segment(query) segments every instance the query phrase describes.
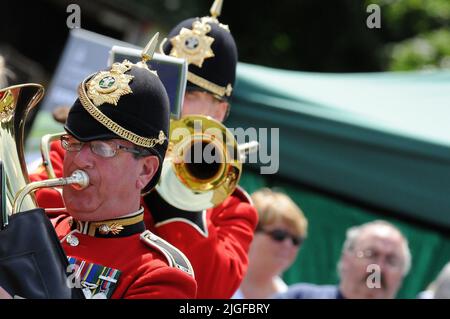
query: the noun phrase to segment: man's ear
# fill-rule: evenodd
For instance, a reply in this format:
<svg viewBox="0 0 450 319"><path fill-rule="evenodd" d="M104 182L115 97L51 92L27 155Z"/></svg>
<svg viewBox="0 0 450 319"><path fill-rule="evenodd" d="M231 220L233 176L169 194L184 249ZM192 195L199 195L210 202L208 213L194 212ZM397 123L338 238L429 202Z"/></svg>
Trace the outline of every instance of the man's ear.
<svg viewBox="0 0 450 319"><path fill-rule="evenodd" d="M228 101L220 101L214 106L217 108L218 112L217 111L218 115L216 115L220 118L220 122L222 122L226 120L229 114L230 109L230 105Z"/></svg>
<svg viewBox="0 0 450 319"><path fill-rule="evenodd" d="M153 156L149 156L142 158L141 157L142 165L142 169L139 176L138 175L137 183L137 187L141 190L149 183L155 174L158 170L159 166L159 158L156 156L151 155Z"/></svg>
<svg viewBox="0 0 450 319"><path fill-rule="evenodd" d="M351 261L352 256L350 251L346 250L347 251L342 252L339 262L339 269L341 273L344 272L346 272L349 266L348 266Z"/></svg>

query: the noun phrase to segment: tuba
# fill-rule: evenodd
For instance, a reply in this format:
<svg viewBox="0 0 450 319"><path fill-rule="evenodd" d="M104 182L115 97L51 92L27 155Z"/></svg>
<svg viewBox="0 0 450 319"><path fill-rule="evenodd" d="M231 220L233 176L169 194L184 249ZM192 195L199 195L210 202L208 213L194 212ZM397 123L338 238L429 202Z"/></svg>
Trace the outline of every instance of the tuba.
<svg viewBox="0 0 450 319"><path fill-rule="evenodd" d="M72 184L76 187L84 187L88 185L88 178L87 174L81 171L77 171L71 176L67 178L57 178L38 182L30 183L24 155L24 133L25 121L29 112L42 98L44 94L44 89L41 85L32 83L13 86L0 90L0 166L1 178L2 200L1 228L5 228L8 224L9 216L23 210L29 210L37 208L37 204L33 194L31 192L38 188L49 187L54 187Z"/></svg>
<svg viewBox="0 0 450 319"><path fill-rule="evenodd" d="M217 206L233 193L239 181L242 171L242 161L243 153L249 148L240 146L231 132L221 123L209 117L200 115L187 115L178 120L172 119L170 124L169 145L163 165L160 179L155 188L159 195L169 204L184 211L200 211ZM254 142L250 146L254 148Z"/></svg>
<svg viewBox="0 0 450 319"><path fill-rule="evenodd" d="M1 200L0 261L0 286L11 294L24 298L83 298L81 290L68 286L67 271L68 262L51 223L42 210L38 208L34 196L31 192L37 188L58 186L70 184L85 187L88 183L88 177L86 173L80 171L70 177L29 183L29 179L24 156L24 132L25 120L30 110L43 98L44 88L38 84L23 84L0 89L0 162Z"/></svg>
<svg viewBox="0 0 450 319"><path fill-rule="evenodd" d="M8 219L11 214L15 196L18 191L24 187L29 181L24 156L24 143L23 139L25 120L29 112L42 98L44 93L44 89L41 85L35 84L24 84L5 88L0 91L0 149L2 193L2 228L6 227L8 223ZM33 197L27 197L24 202L23 206L26 211L37 207L36 203Z"/></svg>

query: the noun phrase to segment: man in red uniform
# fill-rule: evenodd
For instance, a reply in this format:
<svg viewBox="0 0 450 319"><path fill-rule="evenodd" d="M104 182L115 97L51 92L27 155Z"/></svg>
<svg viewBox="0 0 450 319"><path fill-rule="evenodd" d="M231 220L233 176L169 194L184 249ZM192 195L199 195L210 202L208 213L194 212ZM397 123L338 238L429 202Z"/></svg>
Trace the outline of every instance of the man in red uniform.
<svg viewBox="0 0 450 319"><path fill-rule="evenodd" d="M76 170L83 170L89 175L89 186L81 190L68 186L63 188L63 198L68 214L59 214L52 221L70 262L76 270L73 284L79 283L88 298L196 298L196 285L192 268L187 258L170 244L145 229L143 208L140 203L141 193L150 190L158 180L166 150L169 118L168 96L159 78L143 64L135 64L125 61L113 65L109 70L99 72L85 79L80 85L78 91L79 96L70 110L65 127L67 134L61 138L61 144L66 152L62 166L63 176L69 176Z"/></svg>
<svg viewBox="0 0 450 319"><path fill-rule="evenodd" d="M145 196L144 200L151 212L157 233L185 253L193 265L198 285L198 298L230 298L239 286L246 272L248 265L248 251L257 222L257 214L247 193L238 186L233 194L215 208L197 212L184 211L168 204L154 191ZM170 31L161 53L185 59L188 64L187 88L181 115L202 115L209 116L221 122L225 120L230 110L229 98L231 98L235 81L238 56L235 41L227 26L218 21L222 1L216 1L211 9L211 17L193 18L182 21Z"/></svg>
<svg viewBox="0 0 450 319"><path fill-rule="evenodd" d="M239 286L246 272L248 264L248 251L257 222L257 214L246 192L238 187L233 194L217 207L199 212L189 212L174 207L163 200L154 190L143 198L144 207L151 213L144 214L147 227L182 251L189 259L194 269L198 287L197 298L230 298ZM236 74L237 56L236 44L227 26L220 24L215 17L220 14L212 9L212 16L185 20L178 25L171 31L163 48L165 54L185 58L189 64L188 80L182 115L197 114L208 115L222 122L226 117L230 107L228 100L231 96ZM51 158L56 175L60 176L64 151L59 144L53 143L51 149ZM54 196L48 196L52 191L42 191L37 194L38 203L44 207L63 207L62 201L57 202ZM34 175L33 179L47 178L45 172L39 175Z"/></svg>

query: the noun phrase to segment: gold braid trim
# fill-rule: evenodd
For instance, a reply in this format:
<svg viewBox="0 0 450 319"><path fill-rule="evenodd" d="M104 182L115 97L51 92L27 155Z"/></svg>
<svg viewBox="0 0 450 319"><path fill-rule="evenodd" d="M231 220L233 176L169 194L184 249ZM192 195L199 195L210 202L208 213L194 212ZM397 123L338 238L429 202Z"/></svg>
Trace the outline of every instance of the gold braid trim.
<svg viewBox="0 0 450 319"><path fill-rule="evenodd" d="M202 88L207 90L221 97L225 96L230 96L232 91L232 87L229 83L226 87L222 87L192 73L193 72L188 72L187 80L191 82Z"/></svg>
<svg viewBox="0 0 450 319"><path fill-rule="evenodd" d="M163 144L166 139L166 137L163 131L160 131L158 138L148 138L142 137L124 128L109 118L98 109L90 100L87 96L87 94L85 91L85 79L79 86L78 90L80 102L89 114L95 119L108 129L119 136L131 142L136 145L149 148L153 148L157 144Z"/></svg>

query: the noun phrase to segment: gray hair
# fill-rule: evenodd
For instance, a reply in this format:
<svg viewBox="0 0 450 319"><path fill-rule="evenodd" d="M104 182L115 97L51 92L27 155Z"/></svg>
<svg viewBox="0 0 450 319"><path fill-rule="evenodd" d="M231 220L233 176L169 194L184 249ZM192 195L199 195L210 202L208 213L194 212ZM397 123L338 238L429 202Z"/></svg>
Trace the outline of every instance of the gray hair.
<svg viewBox="0 0 450 319"><path fill-rule="evenodd" d="M403 268L403 275L406 276L410 269L411 265L411 255L407 239L400 231L397 227L390 223L386 221L382 220L375 220L367 223L349 228L346 233L346 237L345 241L343 245L342 254L349 251L353 250L363 230L369 227L378 227L376 226L386 227L390 228L395 231L398 232L403 239L402 249L405 260ZM339 276L341 273L341 261L339 261L338 266L338 270Z"/></svg>

